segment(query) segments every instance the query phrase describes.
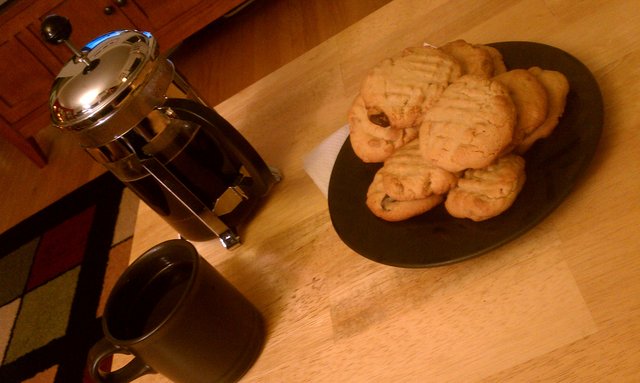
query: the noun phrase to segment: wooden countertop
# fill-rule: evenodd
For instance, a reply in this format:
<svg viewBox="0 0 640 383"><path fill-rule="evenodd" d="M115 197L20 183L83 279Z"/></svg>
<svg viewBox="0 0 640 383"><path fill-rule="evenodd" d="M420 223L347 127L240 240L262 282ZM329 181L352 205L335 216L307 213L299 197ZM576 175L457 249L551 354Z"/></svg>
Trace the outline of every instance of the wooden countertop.
<svg viewBox="0 0 640 383"><path fill-rule="evenodd" d="M226 251L215 241L197 244L200 251L265 314L268 324L268 340L262 354L243 382L339 382L616 381L640 381L640 179L638 172L640 161L640 3L635 1L446 1L396 0L221 104L216 109L241 131L271 165L278 167L285 177L242 233L245 244L233 251ZM437 45L460 38L476 43L515 40L537 41L563 49L582 61L596 77L604 98L605 120L602 138L590 167L565 201L547 218L523 236L483 256L449 266L424 269L405 269L379 265L353 252L337 237L329 217L327 201L303 170L303 158L325 138L346 123L346 113L366 70L383 58L399 53L402 48L427 42ZM131 258L165 239L174 238L176 234L145 205L140 206ZM156 375L143 377L139 382L164 382L164 377Z"/></svg>

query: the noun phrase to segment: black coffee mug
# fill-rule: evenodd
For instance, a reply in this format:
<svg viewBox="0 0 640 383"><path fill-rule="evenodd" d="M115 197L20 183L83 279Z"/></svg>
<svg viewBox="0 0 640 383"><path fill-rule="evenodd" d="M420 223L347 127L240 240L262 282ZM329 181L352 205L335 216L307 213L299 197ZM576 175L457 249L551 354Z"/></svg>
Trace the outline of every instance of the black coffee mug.
<svg viewBox="0 0 640 383"><path fill-rule="evenodd" d="M105 337L92 347L88 359L88 366L91 376L95 381L112 383L129 382L145 374L157 372L178 383L221 382L231 382L239 380L251 367L261 352L265 338L264 320L258 310L233 286L220 275L197 251L189 242L182 240L170 240L157 245L146 252L130 265L117 281L108 298L103 315L102 324ZM100 369L101 362L107 357L117 353L135 355L129 363L117 371L109 372Z"/></svg>

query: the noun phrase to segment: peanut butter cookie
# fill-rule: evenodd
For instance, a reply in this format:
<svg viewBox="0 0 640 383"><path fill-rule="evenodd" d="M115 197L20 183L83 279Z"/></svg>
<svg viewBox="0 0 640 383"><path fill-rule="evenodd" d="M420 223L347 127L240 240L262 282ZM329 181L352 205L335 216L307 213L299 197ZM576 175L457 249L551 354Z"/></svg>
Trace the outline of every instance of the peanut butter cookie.
<svg viewBox="0 0 640 383"><path fill-rule="evenodd" d="M417 128L397 129L392 129L389 125L379 121L376 123L372 122L370 117L367 112L362 97L358 96L349 111L348 118L350 130L350 138L353 149L357 156L365 162L369 163L382 162L398 148L402 146L407 142L416 138L418 133Z"/></svg>
<svg viewBox="0 0 640 383"><path fill-rule="evenodd" d="M522 188L526 178L525 170L525 160L517 155L511 154L501 158L495 163L483 169L468 169L458 181L458 185L448 193L445 203L445 207L452 216L459 218L468 218L474 221L482 221L496 216L502 213L512 205Z"/></svg>
<svg viewBox="0 0 640 383"><path fill-rule="evenodd" d="M437 166L454 173L470 168L484 168L494 161L512 141L516 117L515 107L507 89L500 83L477 76L465 75L450 85L434 105L426 112L419 133L420 150L427 160L431 161Z"/></svg>
<svg viewBox="0 0 640 383"><path fill-rule="evenodd" d="M368 74L362 84L360 91L370 115L374 115L388 122L392 128L401 129L415 127L419 124L423 110L434 103L451 81L457 79L461 73L460 66L456 60L438 49L427 47L411 47L404 50L400 56L386 59L374 67Z"/></svg>
<svg viewBox="0 0 640 383"><path fill-rule="evenodd" d="M548 99L547 92L541 82L537 79L535 75L524 69L515 69L496 76L492 79L504 85L508 89L516 108L517 118L514 130L512 146L517 147L525 137L529 135L544 122L547 116L548 108Z"/></svg>
<svg viewBox="0 0 640 383"><path fill-rule="evenodd" d="M435 166L424 158L419 149L419 141L415 139L396 151L385 161L383 166L380 171L382 175L384 189L387 195L393 199L399 201L405 201L426 198L433 194L444 194L457 183L457 179L456 175Z"/></svg>
<svg viewBox="0 0 640 383"><path fill-rule="evenodd" d="M494 61L493 57L488 49L484 49L476 45L468 43L464 40L456 40L439 47L442 51L454 57L461 65L463 75L468 74L475 75L488 78L494 75Z"/></svg>
<svg viewBox="0 0 640 383"><path fill-rule="evenodd" d="M369 187L366 198L366 205L374 215L384 220L393 222L405 220L418 215L425 213L444 200L444 195L432 194L426 198L416 199L408 201L399 201L392 198L384 191L382 176L378 170L373 181Z"/></svg>
<svg viewBox="0 0 640 383"><path fill-rule="evenodd" d="M520 154L525 153L537 140L548 137L553 131L559 122L559 120L563 113L566 105L566 99L570 89L570 85L566 77L561 72L549 70L544 70L538 67L533 67L528 69L540 82L546 91L548 97L549 103L547 116L543 123L523 138L520 144L516 147L515 151Z"/></svg>
<svg viewBox="0 0 640 383"><path fill-rule="evenodd" d="M486 51L491 56L493 64L493 72L492 76L498 75L507 71L506 65L503 60L503 57L499 50L491 46L479 44L475 46Z"/></svg>

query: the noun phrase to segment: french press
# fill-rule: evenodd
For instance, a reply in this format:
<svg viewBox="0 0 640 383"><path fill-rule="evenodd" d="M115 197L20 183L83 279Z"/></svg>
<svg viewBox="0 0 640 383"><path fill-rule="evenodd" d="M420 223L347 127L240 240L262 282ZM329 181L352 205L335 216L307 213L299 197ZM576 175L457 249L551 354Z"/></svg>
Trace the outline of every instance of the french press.
<svg viewBox="0 0 640 383"><path fill-rule="evenodd" d="M218 238L226 249L240 244L237 227L249 217L279 178L277 170L270 168L250 144L222 117L199 98L188 83L176 73L172 63L159 53L157 41L150 33L130 30L117 30L98 37L78 51L70 42L71 25L65 17L50 14L42 23L42 33L45 40L53 44L65 43L75 54L62 68L52 86L49 105L53 124L64 131L73 132L80 144L97 162L101 163L185 238L194 241L203 241Z"/></svg>

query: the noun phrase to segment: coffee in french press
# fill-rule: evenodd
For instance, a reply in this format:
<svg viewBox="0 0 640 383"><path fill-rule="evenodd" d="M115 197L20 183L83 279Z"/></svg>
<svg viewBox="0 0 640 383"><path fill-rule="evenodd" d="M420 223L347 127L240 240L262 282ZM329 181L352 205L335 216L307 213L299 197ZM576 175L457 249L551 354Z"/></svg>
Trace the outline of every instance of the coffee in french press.
<svg viewBox="0 0 640 383"><path fill-rule="evenodd" d="M77 51L68 41L71 31L71 24L63 16L50 15L42 23L42 33L45 40L57 44L63 42L71 48L75 55L62 69L54 81L50 96L50 110L53 124L64 131L73 132L82 147L97 161L102 164L127 186L187 240L202 241L218 238L225 248L232 248L240 243L237 227L248 219L279 178L277 170L270 168L256 151L233 126L200 99L186 81L176 73L172 63L159 53L157 41L150 33L130 30L114 31L96 38Z"/></svg>

